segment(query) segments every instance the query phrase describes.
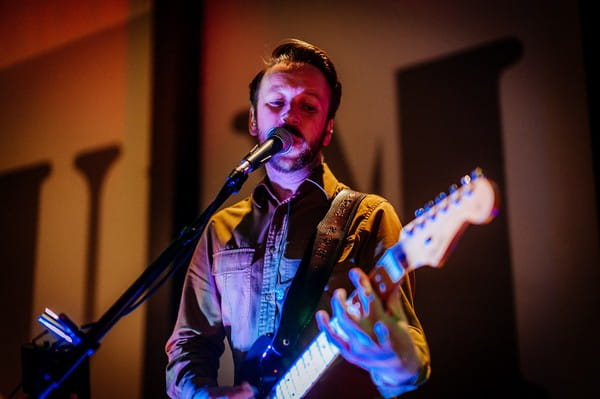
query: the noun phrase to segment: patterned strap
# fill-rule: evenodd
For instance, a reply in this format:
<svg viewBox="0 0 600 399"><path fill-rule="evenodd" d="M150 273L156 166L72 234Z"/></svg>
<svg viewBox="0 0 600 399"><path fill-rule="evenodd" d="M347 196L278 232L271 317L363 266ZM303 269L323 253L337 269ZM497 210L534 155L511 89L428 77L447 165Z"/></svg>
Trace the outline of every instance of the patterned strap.
<svg viewBox="0 0 600 399"><path fill-rule="evenodd" d="M296 349L295 345L303 330L311 321L322 293L337 260L344 240L357 209L365 194L348 189L343 189L334 199L327 213L318 225L316 234L311 251L306 252L301 262L288 293L283 308L281 321L277 332L272 342L273 349L283 356L292 355Z"/></svg>

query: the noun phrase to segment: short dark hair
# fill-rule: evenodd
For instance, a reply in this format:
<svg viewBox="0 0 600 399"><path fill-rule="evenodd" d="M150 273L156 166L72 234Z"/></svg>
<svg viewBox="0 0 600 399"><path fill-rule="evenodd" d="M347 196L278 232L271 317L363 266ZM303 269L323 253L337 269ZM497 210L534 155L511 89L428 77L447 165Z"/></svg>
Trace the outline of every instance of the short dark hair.
<svg viewBox="0 0 600 399"><path fill-rule="evenodd" d="M258 91L263 77L268 70L274 66L281 63L305 63L314 66L322 72L331 90L331 97L328 112L328 120L334 118L341 100L342 89L333 63L329 57L324 51L312 44L296 39L290 39L285 41L275 48L272 53L270 58L265 61L266 67L256 75L250 83L250 101L253 107L256 109L258 98Z"/></svg>

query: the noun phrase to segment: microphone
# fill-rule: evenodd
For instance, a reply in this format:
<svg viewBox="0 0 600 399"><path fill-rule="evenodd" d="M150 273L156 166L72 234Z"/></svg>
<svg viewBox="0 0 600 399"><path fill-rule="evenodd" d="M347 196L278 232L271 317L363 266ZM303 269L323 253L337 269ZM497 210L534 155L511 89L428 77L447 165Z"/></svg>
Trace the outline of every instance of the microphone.
<svg viewBox="0 0 600 399"><path fill-rule="evenodd" d="M291 133L286 129L282 127L275 127L268 132L267 137L268 137L264 142L253 147L247 155L242 159L240 163L230 174L228 179L238 178L242 175L246 175L257 169L269 160L270 160L272 156L278 153L285 153L290 150L293 143L293 138Z"/></svg>

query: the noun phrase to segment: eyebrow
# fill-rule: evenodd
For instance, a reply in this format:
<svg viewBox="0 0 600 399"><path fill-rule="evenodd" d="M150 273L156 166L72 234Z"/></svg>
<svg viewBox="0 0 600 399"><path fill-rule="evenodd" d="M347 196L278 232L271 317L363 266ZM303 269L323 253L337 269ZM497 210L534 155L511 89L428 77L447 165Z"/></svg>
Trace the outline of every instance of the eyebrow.
<svg viewBox="0 0 600 399"><path fill-rule="evenodd" d="M301 94L306 94L312 96L316 98L321 99L322 97L316 90L312 89L307 89ZM287 85L273 85L272 87L265 92L269 93L272 92L277 91L282 88L287 87Z"/></svg>

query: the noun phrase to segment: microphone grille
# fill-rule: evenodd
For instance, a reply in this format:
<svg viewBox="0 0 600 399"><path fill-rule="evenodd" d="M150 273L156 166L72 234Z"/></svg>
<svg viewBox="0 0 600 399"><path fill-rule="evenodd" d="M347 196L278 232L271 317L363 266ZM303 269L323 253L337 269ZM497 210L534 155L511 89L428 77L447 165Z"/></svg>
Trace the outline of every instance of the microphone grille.
<svg viewBox="0 0 600 399"><path fill-rule="evenodd" d="M288 152L291 148L293 144L293 135L286 129L282 127L275 127L269 132L268 137L275 137L280 140L282 144L282 150L278 153L282 154Z"/></svg>

